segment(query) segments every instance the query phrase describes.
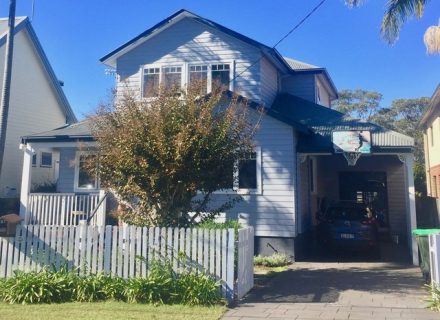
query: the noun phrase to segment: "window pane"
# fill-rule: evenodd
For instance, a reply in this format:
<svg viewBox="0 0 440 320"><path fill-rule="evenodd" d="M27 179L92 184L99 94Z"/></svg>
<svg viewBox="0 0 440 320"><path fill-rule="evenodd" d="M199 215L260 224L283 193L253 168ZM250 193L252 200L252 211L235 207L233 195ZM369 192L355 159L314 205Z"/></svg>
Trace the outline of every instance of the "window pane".
<svg viewBox="0 0 440 320"><path fill-rule="evenodd" d="M143 97L153 97L157 96L158 91L159 87L159 79L160 69L158 68L149 68L144 70L143 89Z"/></svg>
<svg viewBox="0 0 440 320"><path fill-rule="evenodd" d="M233 184L234 178L234 166L232 162L230 163L224 163L224 169L222 178L222 182L218 185L219 189L233 189L234 182Z"/></svg>
<svg viewBox="0 0 440 320"><path fill-rule="evenodd" d="M229 88L230 76L230 69L229 64L221 64L217 65L213 65L211 66L212 70L211 72L212 80L212 84L213 88L217 87L218 86L225 86L228 90Z"/></svg>
<svg viewBox="0 0 440 320"><path fill-rule="evenodd" d="M201 94L206 94L207 92L207 83L208 67L206 66L190 66L189 81L190 86L198 85L201 86Z"/></svg>
<svg viewBox="0 0 440 320"><path fill-rule="evenodd" d="M163 84L165 89L170 90L175 90L180 89L181 85L181 76L182 68L180 67L164 67L163 70Z"/></svg>
<svg viewBox="0 0 440 320"><path fill-rule="evenodd" d="M256 153L252 153L247 157L239 161L239 189L257 189L257 168Z"/></svg>
<svg viewBox="0 0 440 320"><path fill-rule="evenodd" d="M41 155L41 166L45 166L50 167L52 166L52 153L46 152L42 152Z"/></svg>
<svg viewBox="0 0 440 320"><path fill-rule="evenodd" d="M32 156L32 166L36 166L37 160L37 156L38 155L34 154Z"/></svg>
<svg viewBox="0 0 440 320"><path fill-rule="evenodd" d="M97 188L97 182L96 173L93 173L88 170L95 162L96 164L96 155L81 155L79 161L78 185L78 188L95 189Z"/></svg>

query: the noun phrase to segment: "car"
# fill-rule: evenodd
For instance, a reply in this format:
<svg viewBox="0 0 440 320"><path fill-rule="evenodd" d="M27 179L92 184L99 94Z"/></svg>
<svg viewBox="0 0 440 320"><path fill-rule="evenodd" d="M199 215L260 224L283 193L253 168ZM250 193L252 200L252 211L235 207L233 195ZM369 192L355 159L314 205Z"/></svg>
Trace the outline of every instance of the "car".
<svg viewBox="0 0 440 320"><path fill-rule="evenodd" d="M318 240L322 245L334 248L349 248L359 250L365 250L375 256L379 255L378 227L378 223L371 209L364 205L355 203L336 203L327 207L318 217L319 222L318 227Z"/></svg>

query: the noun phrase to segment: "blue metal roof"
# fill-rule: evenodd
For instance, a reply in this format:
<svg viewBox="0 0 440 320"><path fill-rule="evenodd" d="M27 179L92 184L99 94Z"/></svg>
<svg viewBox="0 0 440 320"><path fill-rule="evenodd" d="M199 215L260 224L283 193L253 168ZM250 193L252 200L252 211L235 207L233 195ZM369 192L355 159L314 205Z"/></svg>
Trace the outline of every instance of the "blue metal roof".
<svg viewBox="0 0 440 320"><path fill-rule="evenodd" d="M310 153L333 152L332 131L346 131L355 130L370 131L372 136L372 152L388 152L394 148L398 148L407 152L411 151L414 145L414 139L394 131L382 127L376 124L355 119L349 119L342 113L289 94L280 94L276 98L271 108L273 114L277 113L290 120L303 125L310 129L310 134L302 136L299 140L297 148L299 152Z"/></svg>

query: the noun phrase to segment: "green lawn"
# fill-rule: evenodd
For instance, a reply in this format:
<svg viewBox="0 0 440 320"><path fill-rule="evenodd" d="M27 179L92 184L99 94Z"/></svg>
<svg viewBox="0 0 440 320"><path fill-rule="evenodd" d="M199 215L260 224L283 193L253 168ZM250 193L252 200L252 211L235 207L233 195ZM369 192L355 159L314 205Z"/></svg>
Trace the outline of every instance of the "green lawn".
<svg viewBox="0 0 440 320"><path fill-rule="evenodd" d="M11 305L0 302L0 318L11 320L53 320L64 320L73 319L77 320L88 319L92 320L127 319L209 319L219 319L226 310L225 306L203 307L194 307L178 305L171 305L156 306L141 304L131 304L120 302L103 302L101 303L71 303L53 304L31 305L21 305L17 304Z"/></svg>

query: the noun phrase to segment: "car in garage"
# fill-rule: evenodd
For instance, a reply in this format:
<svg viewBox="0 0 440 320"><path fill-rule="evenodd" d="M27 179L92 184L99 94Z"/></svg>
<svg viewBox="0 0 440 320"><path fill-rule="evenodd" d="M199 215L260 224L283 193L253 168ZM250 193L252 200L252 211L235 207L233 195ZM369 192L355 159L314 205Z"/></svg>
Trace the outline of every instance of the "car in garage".
<svg viewBox="0 0 440 320"><path fill-rule="evenodd" d="M370 208L364 204L346 202L348 203L342 202L330 205L323 211L319 214L318 218L319 222L318 227L318 240L322 245L334 248L348 248L356 250L364 250L375 256L379 255L378 224L376 218Z"/></svg>

